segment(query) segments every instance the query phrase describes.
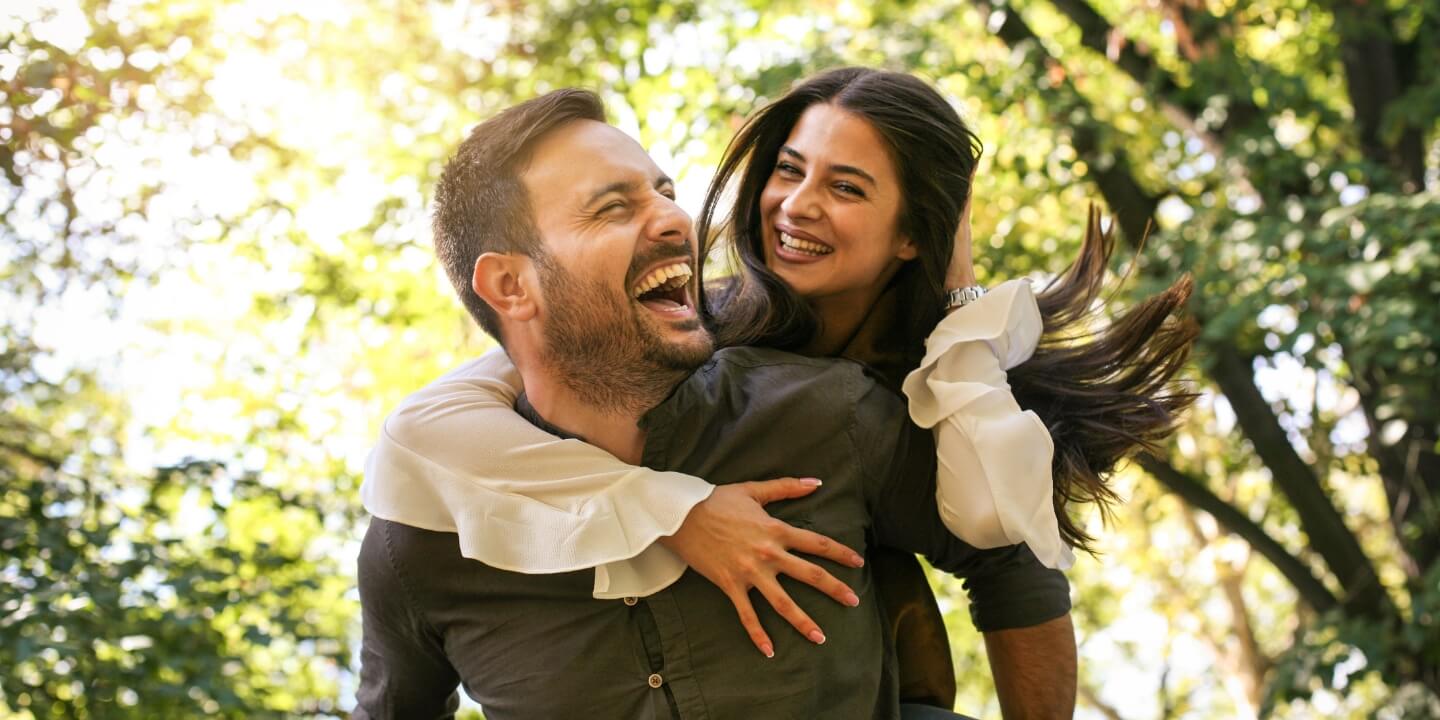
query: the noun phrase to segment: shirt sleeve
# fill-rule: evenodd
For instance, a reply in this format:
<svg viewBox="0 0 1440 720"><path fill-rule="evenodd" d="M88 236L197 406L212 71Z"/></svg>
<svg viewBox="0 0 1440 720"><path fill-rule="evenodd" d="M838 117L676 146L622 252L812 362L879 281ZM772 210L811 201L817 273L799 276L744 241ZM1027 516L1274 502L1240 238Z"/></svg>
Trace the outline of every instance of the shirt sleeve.
<svg viewBox="0 0 1440 720"><path fill-rule="evenodd" d="M907 377L902 388L909 400L910 418L920 427L933 429L937 451L936 485L939 515L951 532L975 547L990 548L1024 543L1046 567L1066 569L1074 563L1073 553L1061 537L1054 508L1052 471L1053 443L1046 426L1034 412L1021 410L1007 384L1006 371L1032 356L1044 325L1028 281L1009 281L973 303L946 316L927 340L927 353L920 366Z"/></svg>
<svg viewBox="0 0 1440 720"><path fill-rule="evenodd" d="M361 494L364 506L374 516L428 530L458 533L461 555L507 571L544 574L595 568L594 596L605 599L653 594L677 580L686 568L685 562L655 540L676 532L692 507L708 497L714 486L694 476L627 465L603 450L577 440L561 439L534 426L516 412L513 405L521 387L519 375L505 354L498 349L458 368L410 397L385 420L380 436L368 459Z"/></svg>
<svg viewBox="0 0 1440 720"><path fill-rule="evenodd" d="M390 548L385 520L373 520L366 533L359 556L358 577L362 614L361 668L356 707L350 716L359 720L381 720L391 718L452 718L459 705L457 673L445 655L441 638L423 619L413 603Z"/></svg>
<svg viewBox="0 0 1440 720"><path fill-rule="evenodd" d="M856 408L857 446L868 477L867 500L872 509L872 529L879 544L924 555L936 568L965 579L973 623L983 632L1033 626L1067 614L1071 606L1068 582L1062 572L1043 566L1023 543L980 550L953 534L941 518L937 503L934 443L929 432L905 422L900 400L873 382L864 384Z"/></svg>

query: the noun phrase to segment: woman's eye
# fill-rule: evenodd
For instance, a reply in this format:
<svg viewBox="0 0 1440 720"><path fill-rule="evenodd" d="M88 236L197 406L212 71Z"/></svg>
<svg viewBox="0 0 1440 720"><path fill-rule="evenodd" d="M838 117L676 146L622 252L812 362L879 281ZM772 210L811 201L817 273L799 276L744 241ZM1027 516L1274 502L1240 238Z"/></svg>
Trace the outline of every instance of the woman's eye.
<svg viewBox="0 0 1440 720"><path fill-rule="evenodd" d="M779 174L790 176L801 176L801 171L797 167L790 163L781 161L777 164L776 169Z"/></svg>
<svg viewBox="0 0 1440 720"><path fill-rule="evenodd" d="M848 194L861 198L865 197L864 192L858 187L852 184L851 183L836 183L836 188L842 192Z"/></svg>
<svg viewBox="0 0 1440 720"><path fill-rule="evenodd" d="M616 201L606 205L599 210L596 214L605 214L624 209L625 205L621 201Z"/></svg>

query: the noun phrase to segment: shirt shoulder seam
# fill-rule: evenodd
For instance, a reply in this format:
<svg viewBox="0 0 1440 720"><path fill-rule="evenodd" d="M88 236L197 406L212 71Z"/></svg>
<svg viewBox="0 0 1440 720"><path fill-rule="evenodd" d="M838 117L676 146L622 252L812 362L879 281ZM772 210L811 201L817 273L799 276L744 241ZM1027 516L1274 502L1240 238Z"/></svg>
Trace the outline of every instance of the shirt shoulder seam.
<svg viewBox="0 0 1440 720"><path fill-rule="evenodd" d="M396 556L393 544L392 533L392 526L400 523L384 520L383 533L387 560L395 574L403 596L412 616L420 624L435 637L439 638L441 634L429 621L419 603L414 590L410 585L409 581Z"/></svg>
<svg viewBox="0 0 1440 720"><path fill-rule="evenodd" d="M847 427L847 435L849 439L850 451L862 473L862 478L872 479L869 482L879 482L878 477L872 472L871 461L867 453L862 451L860 444L859 409L861 394L860 380L864 378L863 373L852 372L844 374L844 385L846 392L848 420ZM873 521L875 509L871 505L872 495L866 491L867 483L863 482L859 484L862 501L869 510Z"/></svg>
<svg viewBox="0 0 1440 720"><path fill-rule="evenodd" d="M842 358L812 358L798 355L788 354L783 357L767 358L755 356L747 347L739 352L723 352L714 356L715 365L722 363L741 366L749 368L794 366L805 367L821 367L825 368L834 367L844 364L854 364L854 361Z"/></svg>

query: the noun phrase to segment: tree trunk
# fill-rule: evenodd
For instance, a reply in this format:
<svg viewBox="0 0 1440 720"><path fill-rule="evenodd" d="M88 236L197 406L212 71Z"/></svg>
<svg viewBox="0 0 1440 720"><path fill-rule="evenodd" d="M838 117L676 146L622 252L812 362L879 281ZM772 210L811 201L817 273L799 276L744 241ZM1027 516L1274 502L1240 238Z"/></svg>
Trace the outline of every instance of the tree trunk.
<svg viewBox="0 0 1440 720"><path fill-rule="evenodd" d="M1348 1L1335 2L1334 12L1341 37L1341 55L1350 103L1354 111L1360 148L1366 157L1392 171L1395 175L1387 182L1377 182L1383 178L1367 179L1367 184L1378 185L1377 190L1394 189L1407 193L1419 192L1424 186L1425 163L1422 128L1406 123L1393 141L1387 141L1384 124L1388 110L1409 90L1404 81L1400 64L1402 56L1393 36L1393 21L1384 3Z"/></svg>

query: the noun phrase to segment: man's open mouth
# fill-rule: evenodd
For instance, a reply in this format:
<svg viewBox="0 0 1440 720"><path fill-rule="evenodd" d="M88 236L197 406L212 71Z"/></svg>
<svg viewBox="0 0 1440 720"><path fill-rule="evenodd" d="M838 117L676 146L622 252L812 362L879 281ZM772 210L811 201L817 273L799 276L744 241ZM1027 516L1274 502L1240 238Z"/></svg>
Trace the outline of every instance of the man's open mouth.
<svg viewBox="0 0 1440 720"><path fill-rule="evenodd" d="M632 297L653 311L664 313L675 313L688 310L690 306L688 289L693 273L689 262L682 260L654 268L643 276L632 288Z"/></svg>

